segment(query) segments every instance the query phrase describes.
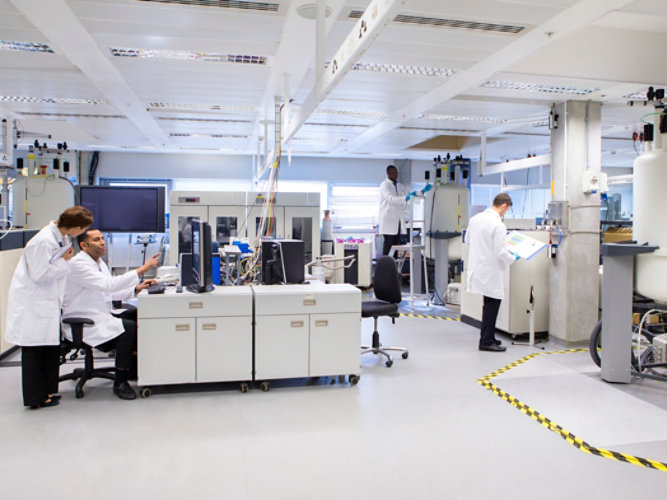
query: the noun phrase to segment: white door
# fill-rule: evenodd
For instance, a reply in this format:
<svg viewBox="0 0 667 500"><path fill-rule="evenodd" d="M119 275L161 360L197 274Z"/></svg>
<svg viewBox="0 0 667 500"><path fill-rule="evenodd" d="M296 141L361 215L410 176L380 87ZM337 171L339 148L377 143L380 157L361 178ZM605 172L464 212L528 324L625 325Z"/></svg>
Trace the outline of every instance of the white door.
<svg viewBox="0 0 667 500"><path fill-rule="evenodd" d="M252 379L252 320L250 316L244 317L231 317L197 318L197 382L248 381Z"/></svg>
<svg viewBox="0 0 667 500"><path fill-rule="evenodd" d="M337 314L310 314L310 376L347 375L360 373L360 353L361 319L360 314L341 313Z"/></svg>
<svg viewBox="0 0 667 500"><path fill-rule="evenodd" d="M195 318L169 318L167 319L140 319L138 326L138 385L195 383Z"/></svg>
<svg viewBox="0 0 667 500"><path fill-rule="evenodd" d="M286 315L284 316L257 316L255 326L255 378L259 380L286 378L308 377L309 371L309 315Z"/></svg>

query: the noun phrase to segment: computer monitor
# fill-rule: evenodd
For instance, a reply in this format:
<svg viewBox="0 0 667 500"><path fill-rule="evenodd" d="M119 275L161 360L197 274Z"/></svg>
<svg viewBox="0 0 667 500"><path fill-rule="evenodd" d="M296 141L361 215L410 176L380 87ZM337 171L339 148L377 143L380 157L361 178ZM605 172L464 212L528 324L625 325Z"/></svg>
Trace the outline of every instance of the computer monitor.
<svg viewBox="0 0 667 500"><path fill-rule="evenodd" d="M304 242L300 240L262 240L262 284L299 284L304 282L305 276L305 249Z"/></svg>
<svg viewBox="0 0 667 500"><path fill-rule="evenodd" d="M195 283L188 285L187 289L193 292L200 293L212 291L214 287L212 283L212 263L211 240L211 225L196 219L192 221L192 269L195 279Z"/></svg>
<svg viewBox="0 0 667 500"><path fill-rule="evenodd" d="M103 232L140 233L161 233L165 231L165 188L156 186L137 187L95 186L78 186L78 192L79 204L90 210L95 218L95 226Z"/></svg>

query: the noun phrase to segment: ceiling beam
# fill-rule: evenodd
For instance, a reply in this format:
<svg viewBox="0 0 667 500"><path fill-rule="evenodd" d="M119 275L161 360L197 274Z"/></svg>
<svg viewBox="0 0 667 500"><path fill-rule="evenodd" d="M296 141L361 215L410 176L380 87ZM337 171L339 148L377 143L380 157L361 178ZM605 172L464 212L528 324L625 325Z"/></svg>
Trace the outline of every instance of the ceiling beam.
<svg viewBox="0 0 667 500"><path fill-rule="evenodd" d="M284 135L285 142L289 142L326 97L344 77L382 31L395 17L401 7L406 4L407 0L372 0L360 18L334 55L327 69L289 122Z"/></svg>
<svg viewBox="0 0 667 500"><path fill-rule="evenodd" d="M264 122L274 120L274 111L275 97L280 96L288 100L300 87L309 68L315 57L313 42L315 38L315 20L307 19L298 14L297 8L304 3L312 3L313 0L290 1L283 26L280 44L276 53L271 59L271 68L263 96L251 134L248 140L248 150L256 148L260 137L267 140L264 133ZM331 9L331 15L326 19L325 28L325 34L329 32L331 28L338 18L345 4L345 0L329 0L327 4ZM285 93L291 94L285 97Z"/></svg>
<svg viewBox="0 0 667 500"><path fill-rule="evenodd" d="M140 100L109 59L109 55L100 50L95 40L76 16L65 0L9 0L13 5L73 64L78 67L96 88L149 139L158 149L172 148L171 141L154 119L147 113L145 104Z"/></svg>
<svg viewBox="0 0 667 500"><path fill-rule="evenodd" d="M468 89L482 84L496 73L505 70L515 63L534 53L557 40L561 39L583 28L609 13L632 3L635 0L581 0L507 45L490 56L467 69L456 73L441 85L391 114L380 122L344 145L332 151L332 154L353 151L410 120L417 118L430 109L443 103Z"/></svg>

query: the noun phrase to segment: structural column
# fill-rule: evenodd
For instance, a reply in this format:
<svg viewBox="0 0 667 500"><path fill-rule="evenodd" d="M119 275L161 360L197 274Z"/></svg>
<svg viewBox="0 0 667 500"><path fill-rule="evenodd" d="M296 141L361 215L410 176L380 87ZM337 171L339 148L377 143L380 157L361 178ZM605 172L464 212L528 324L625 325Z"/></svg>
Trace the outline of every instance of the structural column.
<svg viewBox="0 0 667 500"><path fill-rule="evenodd" d="M550 262L550 303L549 332L551 336L566 342L580 342L588 339L594 326L598 320L599 294L600 193L585 193L586 179L601 171L601 104L594 102L569 101L555 105L554 110L557 126L552 129L551 138L553 201L566 201L562 213L561 235L554 231L552 237L553 243L560 243L555 256Z"/></svg>

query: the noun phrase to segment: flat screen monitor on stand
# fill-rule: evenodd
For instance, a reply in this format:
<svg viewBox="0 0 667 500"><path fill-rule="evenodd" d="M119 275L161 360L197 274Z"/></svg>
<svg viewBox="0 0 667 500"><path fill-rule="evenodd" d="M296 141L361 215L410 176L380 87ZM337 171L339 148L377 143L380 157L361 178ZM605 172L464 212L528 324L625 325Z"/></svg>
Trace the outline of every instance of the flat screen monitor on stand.
<svg viewBox="0 0 667 500"><path fill-rule="evenodd" d="M300 240L262 240L262 284L297 284L304 283L305 273L305 249L304 242Z"/></svg>
<svg viewBox="0 0 667 500"><path fill-rule="evenodd" d="M211 229L210 225L199 220L192 220L192 271L196 282L186 286L187 290L196 293L202 293L211 291L215 288L212 282L212 262L211 239Z"/></svg>

